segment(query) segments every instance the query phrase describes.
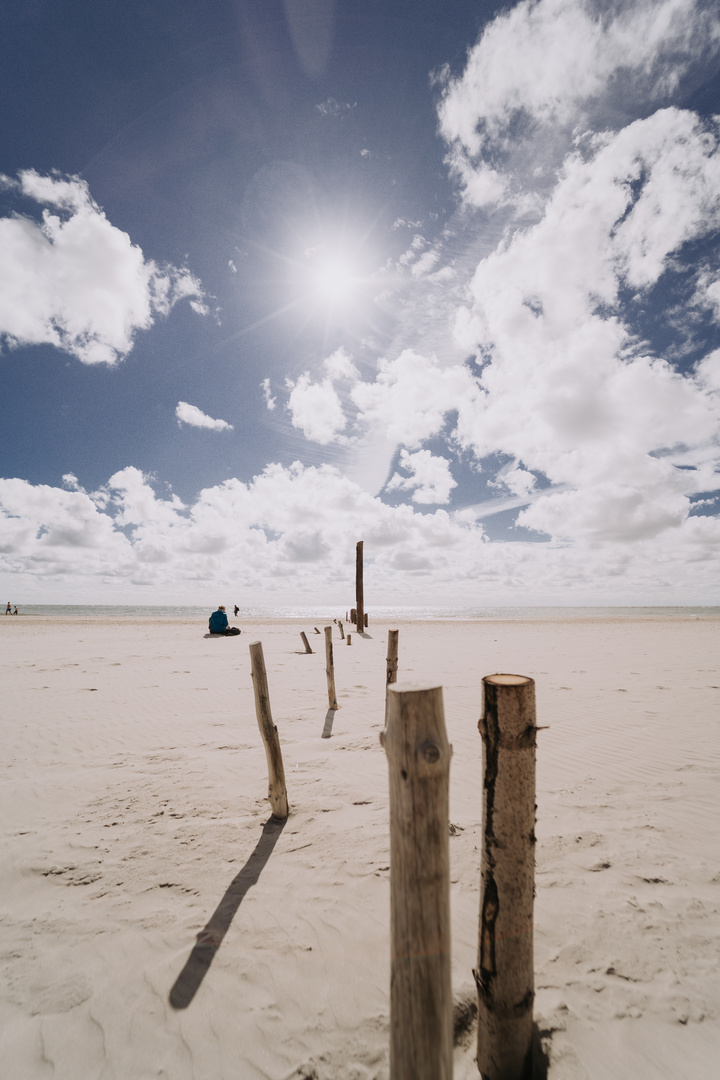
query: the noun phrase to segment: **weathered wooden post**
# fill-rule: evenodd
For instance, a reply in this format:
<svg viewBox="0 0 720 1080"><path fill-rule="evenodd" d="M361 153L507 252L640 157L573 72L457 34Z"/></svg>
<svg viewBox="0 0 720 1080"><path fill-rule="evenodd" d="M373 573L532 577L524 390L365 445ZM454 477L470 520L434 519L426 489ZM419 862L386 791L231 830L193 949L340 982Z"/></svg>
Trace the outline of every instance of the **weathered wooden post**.
<svg viewBox="0 0 720 1080"><path fill-rule="evenodd" d="M310 646L306 635L304 631L300 631L300 635L305 648L305 653L312 653L313 651Z"/></svg>
<svg viewBox="0 0 720 1080"><path fill-rule="evenodd" d="M288 804L282 754L277 729L272 720L267 679L261 641L249 644L252 678L254 691L257 719L265 750L268 768L268 792L273 816L279 819L288 818Z"/></svg>
<svg viewBox="0 0 720 1080"><path fill-rule="evenodd" d="M340 633L341 639L344 640L344 636L345 637L343 624L341 620L338 620L337 623Z"/></svg>
<svg viewBox="0 0 720 1080"><path fill-rule="evenodd" d="M314 627L314 632L319 635L322 632L316 627Z"/></svg>
<svg viewBox="0 0 720 1080"><path fill-rule="evenodd" d="M441 688L398 683L388 688L387 721L381 740L388 756L390 796L390 835L391 937L390 1075L393 1080L451 1080L453 1069L453 1010L451 972L449 858L449 769L452 750L447 740Z"/></svg>
<svg viewBox="0 0 720 1080"><path fill-rule="evenodd" d="M352 637L351 633L348 633L346 639L346 644L349 645L351 644L351 637Z"/></svg>
<svg viewBox="0 0 720 1080"><path fill-rule="evenodd" d="M399 630L389 630L388 635L386 665L386 701L387 699L387 688L397 681L398 661L398 648Z"/></svg>
<svg viewBox="0 0 720 1080"><path fill-rule="evenodd" d="M532 1074L534 977L533 970L533 909L535 848L535 767L536 725L534 680L524 676L497 674L483 678L484 712L478 726L483 740L483 834L478 965L474 973L478 991L478 1068L484 1080L529 1080Z"/></svg>
<svg viewBox="0 0 720 1080"><path fill-rule="evenodd" d="M363 541L358 541L356 547L356 594L357 624L358 632L363 633L365 624L364 609L363 563Z"/></svg>
<svg viewBox="0 0 720 1080"><path fill-rule="evenodd" d="M333 647L332 642L332 627L327 625L324 629L325 639L326 668L328 695L328 705L329 709L334 710L340 709L336 697L334 674Z"/></svg>

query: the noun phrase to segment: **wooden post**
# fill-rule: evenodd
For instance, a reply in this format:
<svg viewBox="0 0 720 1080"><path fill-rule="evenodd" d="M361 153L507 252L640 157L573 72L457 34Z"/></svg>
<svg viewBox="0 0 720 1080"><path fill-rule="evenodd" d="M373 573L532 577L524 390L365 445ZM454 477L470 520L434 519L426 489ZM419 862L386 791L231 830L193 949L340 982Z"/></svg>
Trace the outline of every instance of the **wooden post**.
<svg viewBox="0 0 720 1080"><path fill-rule="evenodd" d="M357 609L353 608L350 612L350 620L351 624L356 625L357 623Z"/></svg>
<svg viewBox="0 0 720 1080"><path fill-rule="evenodd" d="M349 614L346 610L345 621L348 622L349 620Z"/></svg>
<svg viewBox="0 0 720 1080"><path fill-rule="evenodd" d="M364 612L363 560L363 541L358 541L356 547L356 592L357 624L358 632L362 633L365 625Z"/></svg>
<svg viewBox="0 0 720 1080"><path fill-rule="evenodd" d="M300 631L300 635L304 645L306 653L312 653L313 651L310 646L306 635L304 631Z"/></svg>
<svg viewBox="0 0 720 1080"><path fill-rule="evenodd" d="M264 744L268 768L268 791L273 817L280 819L288 818L288 805L282 754L277 729L272 720L267 679L261 641L250 643L251 668L255 699L257 721Z"/></svg>
<svg viewBox="0 0 720 1080"><path fill-rule="evenodd" d="M328 707L332 710L336 710L340 707L337 702L336 695L334 677L333 647L332 642L332 627L327 625L324 629L325 637L326 669L328 693Z"/></svg>
<svg viewBox="0 0 720 1080"><path fill-rule="evenodd" d="M484 712L478 726L483 740L483 834L478 964L475 976L479 999L477 1064L483 1080L525 1080L532 1075L534 977L533 972L533 908L535 847L535 756L536 738L535 685L532 678L499 674L483 678Z"/></svg>
<svg viewBox="0 0 720 1080"><path fill-rule="evenodd" d="M344 632L344 628L342 622L343 621L338 620L337 624L340 632L341 639L344 640L345 635Z"/></svg>
<svg viewBox="0 0 720 1080"><path fill-rule="evenodd" d="M398 646L399 630L388 630L386 666L386 709L387 707L387 693L390 685L396 683L397 679L398 663Z"/></svg>
<svg viewBox="0 0 720 1080"><path fill-rule="evenodd" d="M314 630L316 634L320 634L322 632L316 627L314 627Z"/></svg>
<svg viewBox="0 0 720 1080"><path fill-rule="evenodd" d="M380 737L388 758L390 791L390 840L391 936L390 1073L392 1080L451 1080L453 1071L453 1010L451 975L449 855L449 769L452 750L447 741L441 688L398 683L388 689L387 725Z"/></svg>
<svg viewBox="0 0 720 1080"><path fill-rule="evenodd" d="M348 633L346 639L346 644L349 645L351 644L351 637L352 637L351 633Z"/></svg>

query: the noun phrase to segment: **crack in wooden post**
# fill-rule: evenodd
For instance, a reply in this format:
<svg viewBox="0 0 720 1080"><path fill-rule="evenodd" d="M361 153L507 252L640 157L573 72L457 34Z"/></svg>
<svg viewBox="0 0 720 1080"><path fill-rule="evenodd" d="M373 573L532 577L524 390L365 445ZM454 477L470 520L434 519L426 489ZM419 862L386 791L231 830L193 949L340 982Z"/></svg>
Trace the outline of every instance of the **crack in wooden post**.
<svg viewBox="0 0 720 1080"><path fill-rule="evenodd" d="M478 1067L483 1080L528 1080L532 1076L534 975L533 970L533 913L535 854L535 684L531 678L512 675L494 675L483 678L484 712L478 725L483 741L483 841L481 861L481 897L477 969L474 973L478 992Z"/></svg>

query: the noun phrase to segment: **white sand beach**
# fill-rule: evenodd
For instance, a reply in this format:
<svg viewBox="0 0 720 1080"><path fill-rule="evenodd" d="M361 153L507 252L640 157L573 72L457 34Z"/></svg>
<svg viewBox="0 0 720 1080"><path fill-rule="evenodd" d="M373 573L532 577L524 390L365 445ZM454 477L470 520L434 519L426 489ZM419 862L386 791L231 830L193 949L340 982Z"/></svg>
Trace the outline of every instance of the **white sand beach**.
<svg viewBox="0 0 720 1080"><path fill-rule="evenodd" d="M383 725L387 628L371 617L367 636L345 646L334 627L338 710L329 739L321 739L327 712L324 651L311 623L285 620L244 624L237 638L207 639L200 620L9 618L2 621L2 711L0 915L0 1074L8 1080L388 1080L389 859L387 762L378 737ZM589 619L400 623L399 677L443 686L448 734L454 748L450 785L453 991L472 1000L477 947L482 789L480 716L482 676L504 670L536 679L539 733L535 933L536 1019L549 1058L549 1080L715 1080L720 1066L720 846L717 839L720 763L720 619ZM266 761L255 717L248 644L263 642L273 714L282 743L291 813L283 829L269 827ZM227 893L224 934L202 979L184 968L197 939ZM478 1077L472 1030L456 1047L456 1080ZM304 628L316 653L304 655L299 633Z"/></svg>

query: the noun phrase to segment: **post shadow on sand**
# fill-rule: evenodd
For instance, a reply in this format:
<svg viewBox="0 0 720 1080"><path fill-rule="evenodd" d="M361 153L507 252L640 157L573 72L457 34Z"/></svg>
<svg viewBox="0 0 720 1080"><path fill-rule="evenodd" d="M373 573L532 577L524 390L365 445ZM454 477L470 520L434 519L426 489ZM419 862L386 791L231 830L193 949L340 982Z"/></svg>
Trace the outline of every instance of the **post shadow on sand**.
<svg viewBox="0 0 720 1080"><path fill-rule="evenodd" d="M321 737L324 738L330 738L332 734L332 730L336 709L329 708L326 715L323 731Z"/></svg>
<svg viewBox="0 0 720 1080"><path fill-rule="evenodd" d="M249 889L257 883L261 872L267 863L287 820L270 817L265 823L258 843L245 864L233 880L207 924L197 936L197 942L169 994L170 1005L176 1009L186 1009L195 996L230 925L241 903Z"/></svg>

